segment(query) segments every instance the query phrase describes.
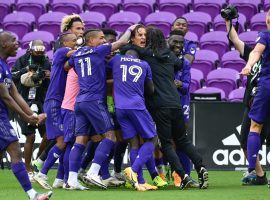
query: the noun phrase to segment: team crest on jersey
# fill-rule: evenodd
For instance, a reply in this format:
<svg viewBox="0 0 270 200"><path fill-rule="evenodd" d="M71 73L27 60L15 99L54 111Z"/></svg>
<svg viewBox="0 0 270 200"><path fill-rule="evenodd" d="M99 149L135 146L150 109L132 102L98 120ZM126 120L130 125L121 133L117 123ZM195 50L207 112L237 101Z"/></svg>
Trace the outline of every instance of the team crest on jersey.
<svg viewBox="0 0 270 200"><path fill-rule="evenodd" d="M192 54L195 54L196 50L196 49L192 47L190 50L191 55Z"/></svg>

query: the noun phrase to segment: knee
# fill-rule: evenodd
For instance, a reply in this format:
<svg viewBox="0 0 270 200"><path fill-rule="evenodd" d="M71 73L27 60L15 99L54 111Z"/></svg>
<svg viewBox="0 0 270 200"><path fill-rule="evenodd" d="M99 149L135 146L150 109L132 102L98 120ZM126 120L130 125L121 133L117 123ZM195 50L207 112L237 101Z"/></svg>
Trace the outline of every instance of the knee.
<svg viewBox="0 0 270 200"><path fill-rule="evenodd" d="M260 134L262 129L263 125L256 122L252 120L251 121L250 131L252 132L255 132L259 134Z"/></svg>
<svg viewBox="0 0 270 200"><path fill-rule="evenodd" d="M113 141L114 142L116 142L115 132L113 131L109 131L105 133L104 132L104 137Z"/></svg>

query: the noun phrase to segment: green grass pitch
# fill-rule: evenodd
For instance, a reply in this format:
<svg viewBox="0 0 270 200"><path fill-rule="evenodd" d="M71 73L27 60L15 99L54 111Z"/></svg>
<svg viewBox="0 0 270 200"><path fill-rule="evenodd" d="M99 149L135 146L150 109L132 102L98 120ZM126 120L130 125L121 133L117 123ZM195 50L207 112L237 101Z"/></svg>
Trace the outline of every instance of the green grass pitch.
<svg viewBox="0 0 270 200"><path fill-rule="evenodd" d="M240 180L242 176L242 172L228 171L209 171L209 188L205 190L193 189L189 189L182 191L172 186L156 191L139 192L123 188L110 188L106 191L96 188L92 188L88 191L67 191L60 189L54 189L53 200L83 200L87 199L92 200L182 200L253 200L270 200L270 189L266 186L241 186ZM21 188L10 170L0 170L0 200L24 200L28 198ZM55 170L51 170L49 174L49 181L52 185L55 175ZM38 184L34 183L33 187L39 191L45 191ZM196 176L193 172L194 179Z"/></svg>

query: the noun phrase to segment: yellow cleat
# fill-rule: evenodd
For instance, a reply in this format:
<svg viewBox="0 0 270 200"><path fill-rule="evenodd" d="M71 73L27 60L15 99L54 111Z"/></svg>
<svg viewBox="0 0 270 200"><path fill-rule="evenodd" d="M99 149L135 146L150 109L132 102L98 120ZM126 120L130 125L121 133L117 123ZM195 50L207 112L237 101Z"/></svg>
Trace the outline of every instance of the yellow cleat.
<svg viewBox="0 0 270 200"><path fill-rule="evenodd" d="M151 190L157 190L158 188L158 187L151 185L147 183L143 183L145 184L139 184L142 188L143 186L146 191Z"/></svg>
<svg viewBox="0 0 270 200"><path fill-rule="evenodd" d="M166 174L162 172L163 173L159 173L159 175L162 179L165 183L166 181L167 183Z"/></svg>
<svg viewBox="0 0 270 200"><path fill-rule="evenodd" d="M182 180L180 176L174 171L172 174L173 179L174 183L174 184L176 187L180 187Z"/></svg>
<svg viewBox="0 0 270 200"><path fill-rule="evenodd" d="M124 175L129 183L133 185L134 188L137 183L138 185L137 175L138 174L134 172L131 167L129 167L124 170Z"/></svg>

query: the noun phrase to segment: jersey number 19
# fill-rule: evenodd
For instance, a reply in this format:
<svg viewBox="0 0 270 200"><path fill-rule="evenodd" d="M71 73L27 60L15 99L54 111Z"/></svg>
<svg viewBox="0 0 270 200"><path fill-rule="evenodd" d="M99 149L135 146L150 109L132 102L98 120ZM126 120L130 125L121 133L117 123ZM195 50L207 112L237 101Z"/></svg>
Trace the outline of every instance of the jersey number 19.
<svg viewBox="0 0 270 200"><path fill-rule="evenodd" d="M122 70L122 81L125 82L127 81L127 72L131 75L134 76L133 82L137 82L140 77L142 74L142 68L140 66L134 65L133 65L127 70L127 65L121 65L120 67Z"/></svg>

